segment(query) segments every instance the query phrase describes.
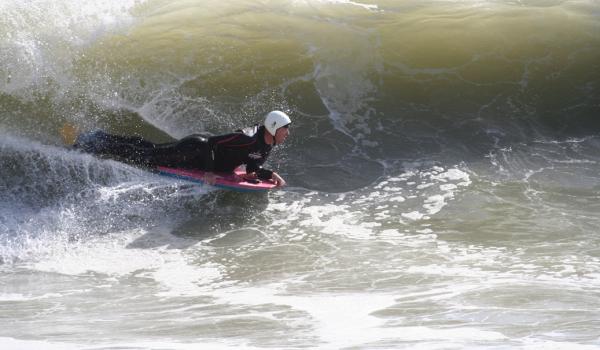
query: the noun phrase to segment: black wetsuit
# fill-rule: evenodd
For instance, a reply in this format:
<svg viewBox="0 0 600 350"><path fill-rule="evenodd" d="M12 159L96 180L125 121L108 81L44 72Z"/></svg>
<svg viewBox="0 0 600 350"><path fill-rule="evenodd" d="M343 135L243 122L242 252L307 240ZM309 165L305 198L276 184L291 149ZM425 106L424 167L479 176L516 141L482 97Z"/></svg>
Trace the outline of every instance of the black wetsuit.
<svg viewBox="0 0 600 350"><path fill-rule="evenodd" d="M163 166L217 172L231 172L240 165L245 164L247 173L256 172L258 179L271 179L273 172L262 168L273 146L264 142L265 126L255 126L229 134L209 137L207 138L200 135L190 135L174 143L156 144L139 137L128 137L109 134L102 131L97 131L80 135L73 146L85 152L108 157L142 166L151 167Z"/></svg>

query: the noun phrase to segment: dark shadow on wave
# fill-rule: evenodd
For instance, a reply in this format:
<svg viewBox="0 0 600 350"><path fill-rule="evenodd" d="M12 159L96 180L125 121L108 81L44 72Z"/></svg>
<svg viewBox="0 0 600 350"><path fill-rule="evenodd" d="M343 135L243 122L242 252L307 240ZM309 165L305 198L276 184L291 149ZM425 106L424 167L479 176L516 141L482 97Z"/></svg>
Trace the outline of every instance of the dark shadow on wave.
<svg viewBox="0 0 600 350"><path fill-rule="evenodd" d="M127 245L127 248L144 249L166 246L170 249L185 249L201 241L215 237L221 233L239 230L243 230L256 225L265 225L265 220L261 214L266 208L268 204L268 193L264 192L254 193L243 193L221 190L217 190L206 195L201 200L187 202L183 209L186 213L186 218L177 221L175 225L157 226L148 230L148 232Z"/></svg>

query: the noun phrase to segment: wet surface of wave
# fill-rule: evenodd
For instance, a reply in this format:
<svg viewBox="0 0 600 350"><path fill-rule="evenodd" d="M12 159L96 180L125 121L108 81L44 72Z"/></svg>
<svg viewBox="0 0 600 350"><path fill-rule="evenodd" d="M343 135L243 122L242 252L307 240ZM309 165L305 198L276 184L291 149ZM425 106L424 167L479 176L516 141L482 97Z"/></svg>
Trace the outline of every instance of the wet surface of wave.
<svg viewBox="0 0 600 350"><path fill-rule="evenodd" d="M349 1L271 1L266 3L171 1L60 1L1 2L0 44L0 320L12 326L0 331L1 347L16 348L261 348L594 348L598 346L599 272L600 124L600 28L598 4L592 1L381 1L365 3ZM275 149L268 164L288 180L289 188L259 195L231 193L164 178L131 166L71 151L61 144L58 129L67 121L82 130L101 129L120 134L139 135L161 143L196 132L224 133L257 122L271 109L287 110L294 120L289 141Z"/></svg>

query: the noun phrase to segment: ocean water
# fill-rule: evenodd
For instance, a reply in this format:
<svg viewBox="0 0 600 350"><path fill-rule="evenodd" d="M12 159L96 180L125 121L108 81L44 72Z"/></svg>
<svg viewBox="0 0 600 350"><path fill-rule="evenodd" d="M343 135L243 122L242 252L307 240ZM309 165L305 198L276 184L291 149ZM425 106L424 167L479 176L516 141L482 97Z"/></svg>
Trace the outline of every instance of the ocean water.
<svg viewBox="0 0 600 350"><path fill-rule="evenodd" d="M288 0L259 1L133 0L1 0L0 11L0 349L598 349L600 341L600 3L592 0L408 0L404 1ZM258 122L272 109L286 110L294 120L289 139L274 151L267 165L287 179L289 187L263 194L232 193L161 177L133 167L69 150L62 145L58 130L66 122L85 130L101 129L163 142L197 132L223 133Z"/></svg>

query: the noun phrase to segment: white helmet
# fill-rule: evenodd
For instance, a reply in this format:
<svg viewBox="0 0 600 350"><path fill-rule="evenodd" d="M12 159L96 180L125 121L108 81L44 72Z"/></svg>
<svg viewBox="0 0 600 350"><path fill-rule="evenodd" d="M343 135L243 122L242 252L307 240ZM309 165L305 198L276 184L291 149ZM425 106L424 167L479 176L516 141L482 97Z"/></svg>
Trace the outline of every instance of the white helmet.
<svg viewBox="0 0 600 350"><path fill-rule="evenodd" d="M279 111L273 111L268 113L265 119L264 124L267 130L271 135L275 135L278 128L291 124L291 120L287 114L283 112Z"/></svg>

